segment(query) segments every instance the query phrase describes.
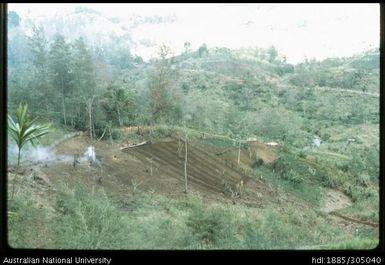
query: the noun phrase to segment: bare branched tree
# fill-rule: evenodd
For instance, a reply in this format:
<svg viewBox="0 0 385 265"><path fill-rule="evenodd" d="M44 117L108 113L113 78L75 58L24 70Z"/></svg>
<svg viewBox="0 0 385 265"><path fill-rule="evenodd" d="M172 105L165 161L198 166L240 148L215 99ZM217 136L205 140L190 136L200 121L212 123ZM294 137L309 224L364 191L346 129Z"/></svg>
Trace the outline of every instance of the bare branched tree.
<svg viewBox="0 0 385 265"><path fill-rule="evenodd" d="M134 177L133 179L132 177L131 182L133 189L133 194L135 194L137 189L142 183L143 182L138 182Z"/></svg>
<svg viewBox="0 0 385 265"><path fill-rule="evenodd" d="M187 154L188 156L187 145L188 144L187 141L188 141L187 136L187 130L185 133L185 140L184 138L185 146L185 155L184 168L185 184L185 192L187 195Z"/></svg>

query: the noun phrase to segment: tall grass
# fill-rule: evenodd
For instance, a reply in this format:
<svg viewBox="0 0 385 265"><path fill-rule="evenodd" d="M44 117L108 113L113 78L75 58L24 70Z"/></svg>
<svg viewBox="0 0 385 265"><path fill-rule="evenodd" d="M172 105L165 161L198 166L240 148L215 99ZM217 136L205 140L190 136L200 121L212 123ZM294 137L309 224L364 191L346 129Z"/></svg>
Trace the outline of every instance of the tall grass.
<svg viewBox="0 0 385 265"><path fill-rule="evenodd" d="M53 243L53 236L50 229L50 220L48 212L43 208L38 206L32 198L31 193L27 192L28 193L18 193L15 195L13 200L8 201L8 218L7 222L8 226L8 244L14 248L49 248Z"/></svg>
<svg viewBox="0 0 385 265"><path fill-rule="evenodd" d="M290 171L290 167L286 170L288 171L287 175L282 177L279 173L275 173L270 169L264 166L262 166L255 170L257 173L257 175L262 175L264 179L265 179L271 183L275 186L286 192L294 195L297 197L302 199L307 202L312 203L316 207L320 205L323 197L322 196L320 186L314 183L304 180L304 177L299 174L299 173L294 171ZM309 178L307 175L305 178Z"/></svg>
<svg viewBox="0 0 385 265"><path fill-rule="evenodd" d="M173 200L157 195L150 195L140 192L134 196L121 198L111 198L104 192L103 188L90 187L80 182L73 186L66 185L60 186L55 204L56 212L53 216L48 215L43 209L39 209L32 201L20 196L16 197L9 209L13 214L9 221L9 241L12 247L23 248L86 249L290 249L332 244L352 240L376 240L375 235L368 232L355 236L327 223L312 210L289 207L284 209L274 208L258 209L248 208L240 205L230 206L214 206L208 207L197 197L187 197L183 199ZM124 198L126 203L118 203Z"/></svg>

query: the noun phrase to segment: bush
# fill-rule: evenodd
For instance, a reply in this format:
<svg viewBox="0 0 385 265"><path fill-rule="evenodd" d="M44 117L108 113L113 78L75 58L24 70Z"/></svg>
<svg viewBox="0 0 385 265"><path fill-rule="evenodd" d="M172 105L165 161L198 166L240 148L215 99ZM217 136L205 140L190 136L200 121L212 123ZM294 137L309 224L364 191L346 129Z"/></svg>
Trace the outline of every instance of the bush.
<svg viewBox="0 0 385 265"><path fill-rule="evenodd" d="M158 138L165 137L172 137L175 131L175 128L165 125L163 126L159 126L154 129L155 137L160 137Z"/></svg>
<svg viewBox="0 0 385 265"><path fill-rule="evenodd" d="M190 248L196 246L193 238L184 222L180 222L179 218L174 218L172 212L176 210L172 205L167 210L159 205L155 206L153 200L159 200L159 198L153 198L141 193L131 199L130 203L125 203L123 208L115 206L115 202L108 198L102 189L91 188L91 192L84 183L77 183L75 188L63 187L58 199L57 204L60 214L54 218L55 248L74 249L161 249Z"/></svg>
<svg viewBox="0 0 385 265"><path fill-rule="evenodd" d="M258 158L253 165L253 168L259 167L263 165L264 163L263 159Z"/></svg>
<svg viewBox="0 0 385 265"><path fill-rule="evenodd" d="M306 152L303 150L301 150L298 154L299 157L302 158L306 158Z"/></svg>
<svg viewBox="0 0 385 265"><path fill-rule="evenodd" d="M335 178L334 178L329 175L323 175L322 174L321 179L322 182L321 182L324 187L336 188L338 185L338 183Z"/></svg>
<svg viewBox="0 0 385 265"><path fill-rule="evenodd" d="M51 226L47 211L43 208L39 208L31 198L31 194L26 194L22 195L16 194L13 201L9 201L8 207L8 242L11 247L16 248L48 248L52 247L52 234L50 230Z"/></svg>
<svg viewBox="0 0 385 265"><path fill-rule="evenodd" d="M362 220L364 220L378 223L379 221L379 210L378 212L379 204L379 193L377 193L372 196L367 198L362 198L358 201L349 207L340 210L340 213Z"/></svg>
<svg viewBox="0 0 385 265"><path fill-rule="evenodd" d="M303 199L311 203L318 205L322 197L321 192L319 187L319 183L314 183L308 180L310 176L308 168L305 164L301 165L298 161L297 163L292 156L286 157L281 152L281 156L279 160L276 165L275 173L268 168L263 166L256 169L261 172L257 174L262 175L274 185L279 186L286 192L291 193L298 197ZM313 179L317 179L316 175Z"/></svg>
<svg viewBox="0 0 385 265"><path fill-rule="evenodd" d="M349 170L349 163L345 162L335 162L335 166L338 167L336 168L344 172L348 172Z"/></svg>
<svg viewBox="0 0 385 265"><path fill-rule="evenodd" d="M281 175L279 176L283 177L281 178L288 181L294 185L297 185L303 182L303 178L301 177L295 172L291 169L287 171L281 171Z"/></svg>
<svg viewBox="0 0 385 265"><path fill-rule="evenodd" d="M117 130L113 130L111 133L111 136L113 140L121 140L123 136L121 132Z"/></svg>
<svg viewBox="0 0 385 265"><path fill-rule="evenodd" d="M62 249L119 249L126 247L126 237L128 227L124 224L124 220L121 213L112 205L103 190L97 190L93 187L91 191L83 184L79 183L75 189L71 189L67 186L63 186L57 202L57 207L61 214L55 217L53 221L55 235L55 247Z"/></svg>
<svg viewBox="0 0 385 265"><path fill-rule="evenodd" d="M225 210L220 208L206 209L204 207L200 207L192 210L186 221L186 225L190 228L192 233L198 242L201 242L203 247L208 248L215 248L223 246L230 244L233 239L233 233L230 232L235 228L231 226L231 217L229 212Z"/></svg>

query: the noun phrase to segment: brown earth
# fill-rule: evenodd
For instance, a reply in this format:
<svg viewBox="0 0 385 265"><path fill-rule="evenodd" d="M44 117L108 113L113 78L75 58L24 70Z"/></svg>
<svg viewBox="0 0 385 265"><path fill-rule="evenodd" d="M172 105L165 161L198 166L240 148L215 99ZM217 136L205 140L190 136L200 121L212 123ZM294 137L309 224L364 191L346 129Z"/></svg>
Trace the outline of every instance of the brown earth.
<svg viewBox="0 0 385 265"><path fill-rule="evenodd" d="M258 142L249 142L246 148L241 149L240 158L240 162L238 166L238 149L235 147L223 149L223 148L205 145L198 142L192 143L201 149L202 149L212 153L218 158L226 163L228 162L248 173L254 168L256 161L262 163L266 165L273 166L278 158L278 146L268 146L267 144Z"/></svg>
<svg viewBox="0 0 385 265"><path fill-rule="evenodd" d="M321 209L321 211L326 213L330 213L336 210L344 208L349 206L352 205L351 199L346 195L342 192L337 190L331 189L329 189L325 191L326 195L326 197L324 201L324 205Z"/></svg>
<svg viewBox="0 0 385 265"><path fill-rule="evenodd" d="M48 167L42 167L41 171L50 178L50 182L65 181L71 182L78 178L83 178L94 186L97 176L102 176L101 185L108 191L126 193L134 187L146 192L154 192L172 198L184 197L184 143L174 139L167 139L157 142L121 150L119 145L101 141L95 143L96 156L101 162L101 169L90 167L87 162L82 162L74 168L72 162L64 161L51 162ZM250 171L243 169L252 167L252 160L247 151L243 151L241 155L242 166L238 167L234 161L233 150L227 156L227 160L216 156L213 148L192 141L188 146L188 160L187 164L188 186L188 191L201 197L207 203L234 203L246 205L252 207L263 207L269 204L276 204L283 208L285 204L305 204L295 197L278 190L262 180L249 175ZM83 153L91 141L83 135L68 140L56 147L56 154L72 156L77 152ZM240 197L233 196L226 186L241 193ZM243 180L243 188L236 188L239 183ZM274 155L270 154L265 157L271 157Z"/></svg>

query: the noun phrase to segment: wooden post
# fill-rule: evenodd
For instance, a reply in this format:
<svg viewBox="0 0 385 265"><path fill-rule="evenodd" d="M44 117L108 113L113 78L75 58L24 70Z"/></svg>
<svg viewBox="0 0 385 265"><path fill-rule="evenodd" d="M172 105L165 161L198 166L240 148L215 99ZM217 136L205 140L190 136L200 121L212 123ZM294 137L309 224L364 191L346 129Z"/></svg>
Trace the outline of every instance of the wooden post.
<svg viewBox="0 0 385 265"><path fill-rule="evenodd" d="M150 175L152 178L153 174L153 157L151 157L150 164Z"/></svg>
<svg viewBox="0 0 385 265"><path fill-rule="evenodd" d="M187 153L188 155L187 148L187 132L185 135L185 158L184 167L185 183L185 193L187 193Z"/></svg>
<svg viewBox="0 0 385 265"><path fill-rule="evenodd" d="M238 166L240 164L240 160L241 146L241 142L239 141L238 157L238 162L237 160Z"/></svg>
<svg viewBox="0 0 385 265"><path fill-rule="evenodd" d="M89 118L89 132L91 141L93 140L92 127L92 100L89 100L88 104Z"/></svg>

